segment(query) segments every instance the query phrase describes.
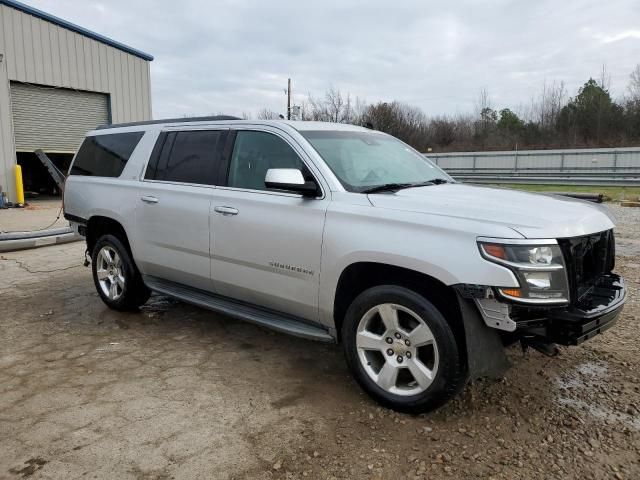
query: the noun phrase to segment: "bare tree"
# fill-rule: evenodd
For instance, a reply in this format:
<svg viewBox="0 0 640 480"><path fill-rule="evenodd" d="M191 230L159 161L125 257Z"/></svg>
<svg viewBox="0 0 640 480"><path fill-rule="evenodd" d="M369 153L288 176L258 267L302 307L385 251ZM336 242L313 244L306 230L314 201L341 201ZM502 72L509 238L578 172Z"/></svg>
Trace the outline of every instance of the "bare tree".
<svg viewBox="0 0 640 480"><path fill-rule="evenodd" d="M258 119L263 120L272 120L280 118L280 116L278 113L267 108L264 108L258 112L257 117Z"/></svg>
<svg viewBox="0 0 640 480"><path fill-rule="evenodd" d="M532 99L531 111L529 120L536 123L542 130L554 129L556 125L558 117L562 108L566 105L567 99L565 85L563 81L557 82L555 80L549 84L545 81L537 98Z"/></svg>
<svg viewBox="0 0 640 480"><path fill-rule="evenodd" d="M630 96L629 100L633 102L640 102L640 64L637 64L635 68L630 75L630 79L628 87L629 96Z"/></svg>
<svg viewBox="0 0 640 480"><path fill-rule="evenodd" d="M564 82L558 81L544 82L541 89L532 99L528 107L519 106L512 110L505 105L494 107L488 88L481 88L472 113L446 116L429 117L420 108L396 101L369 104L331 85L321 96L307 95L301 103L301 120L311 120L366 125L394 135L422 151L426 151L429 147L452 151L459 151L483 149L511 148L516 144L521 148L564 148L589 145L603 146L636 144L640 139L640 63L632 71L624 106L612 101L608 90L611 78L604 65L596 81L590 80L599 92L589 90L589 95L581 95L582 89L577 92L580 102L569 98ZM577 136L577 120L579 112L575 109L582 109L595 119L597 128L585 138ZM262 119L275 119L279 117L278 113L264 108L257 116Z"/></svg>
<svg viewBox="0 0 640 480"><path fill-rule="evenodd" d="M438 145L440 147L447 147L453 143L456 139L456 122L449 118L443 116L441 117L436 117L430 121L429 126L430 136L434 144Z"/></svg>
<svg viewBox="0 0 640 480"><path fill-rule="evenodd" d="M483 111L486 111L486 109L491 109L492 107L491 99L488 91L486 87L482 87L480 91L476 103L476 115L478 118L481 117Z"/></svg>
<svg viewBox="0 0 640 480"><path fill-rule="evenodd" d="M611 76L608 72L606 66L606 64L603 64L601 69L600 78L598 83L600 87L604 90L608 91L610 88L611 80Z"/></svg>
<svg viewBox="0 0 640 480"><path fill-rule="evenodd" d="M383 131L397 137L418 149L426 151L429 144L429 136L428 121L424 113L418 108L398 102L380 102L376 104L370 105L365 109L361 119L362 124L369 123L376 129Z"/></svg>
<svg viewBox="0 0 640 480"><path fill-rule="evenodd" d="M352 123L356 120L354 106L351 95L348 92L345 97L338 89L332 86L325 92L324 97L318 98L308 95L308 102L309 108L305 112L305 118L310 120L331 122L338 123Z"/></svg>

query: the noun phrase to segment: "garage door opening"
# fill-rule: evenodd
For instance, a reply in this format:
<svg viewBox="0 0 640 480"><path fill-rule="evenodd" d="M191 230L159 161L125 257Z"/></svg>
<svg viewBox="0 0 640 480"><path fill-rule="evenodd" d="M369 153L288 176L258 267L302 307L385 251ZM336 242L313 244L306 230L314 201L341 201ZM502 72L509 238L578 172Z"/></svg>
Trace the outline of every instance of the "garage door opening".
<svg viewBox="0 0 640 480"><path fill-rule="evenodd" d="M23 172L23 184L27 199L30 192L42 196L60 195L59 189L44 166L33 152L39 149L43 150L58 168L66 174L74 153L81 143L87 131L94 130L97 126L110 123L109 95L104 93L83 91L65 88L58 88L12 81L10 85L11 106L17 161Z"/></svg>
<svg viewBox="0 0 640 480"><path fill-rule="evenodd" d="M58 197L61 193L58 187L45 167L35 153L27 152L17 152L17 161L22 169L24 190L26 199ZM74 154L66 153L48 153L47 155L58 169L66 175Z"/></svg>

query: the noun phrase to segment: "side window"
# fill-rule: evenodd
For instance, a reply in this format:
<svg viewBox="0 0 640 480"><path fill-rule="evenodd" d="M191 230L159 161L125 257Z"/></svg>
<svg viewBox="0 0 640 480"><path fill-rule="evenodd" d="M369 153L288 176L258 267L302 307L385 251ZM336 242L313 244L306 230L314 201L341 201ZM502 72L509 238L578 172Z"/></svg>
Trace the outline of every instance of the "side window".
<svg viewBox="0 0 640 480"><path fill-rule="evenodd" d="M259 190L267 190L264 182L267 170L271 168L296 168L302 170L306 177L308 175L306 167L295 152L284 140L270 133L254 131L239 131L237 133L229 167L228 186L232 187Z"/></svg>
<svg viewBox="0 0 640 480"><path fill-rule="evenodd" d="M76 175L110 177L118 177L122 172L133 151L144 134L144 132L129 132L125 133L108 134L86 137L78 151L70 170L69 175Z"/></svg>
<svg viewBox="0 0 640 480"><path fill-rule="evenodd" d="M225 131L217 130L203 130L199 131L182 131L160 135L152 156L144 178L177 182L213 185L215 181L215 173L220 160L220 152L224 142Z"/></svg>
<svg viewBox="0 0 640 480"><path fill-rule="evenodd" d="M165 145L170 145L170 141L168 139L169 134L173 137L176 134L170 134L166 132L161 132L155 144L149 160L147 166L144 178L153 180L157 178L157 174L159 161L161 154L170 150L170 148L165 148Z"/></svg>

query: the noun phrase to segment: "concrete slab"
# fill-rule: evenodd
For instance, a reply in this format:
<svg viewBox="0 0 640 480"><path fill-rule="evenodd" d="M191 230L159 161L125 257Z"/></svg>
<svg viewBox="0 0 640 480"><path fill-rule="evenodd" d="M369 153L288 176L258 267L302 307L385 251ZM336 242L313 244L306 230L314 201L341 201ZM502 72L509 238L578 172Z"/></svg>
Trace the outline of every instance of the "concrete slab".
<svg viewBox="0 0 640 480"><path fill-rule="evenodd" d="M28 206L21 208L0 209L0 232L31 231L49 228L54 228L67 227L70 223L64 219L61 212L62 202L61 198L51 198L47 199L28 200ZM56 220L57 214L60 214L60 218Z"/></svg>

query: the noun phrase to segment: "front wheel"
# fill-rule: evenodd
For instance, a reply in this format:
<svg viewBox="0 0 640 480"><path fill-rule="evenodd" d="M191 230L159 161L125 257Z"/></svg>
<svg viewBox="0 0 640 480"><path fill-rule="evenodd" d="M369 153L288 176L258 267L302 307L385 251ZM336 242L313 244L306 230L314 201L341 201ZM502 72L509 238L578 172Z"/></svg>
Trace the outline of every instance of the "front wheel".
<svg viewBox="0 0 640 480"><path fill-rule="evenodd" d="M467 379L458 346L451 328L439 310L430 302L418 293L403 287L388 285L370 288L356 298L347 311L342 328L343 345L348 365L355 378L364 390L379 403L395 410L410 413L419 413L432 410L443 404L460 391Z"/></svg>
<svg viewBox="0 0 640 480"><path fill-rule="evenodd" d="M97 290L104 303L111 308L122 311L134 310L146 302L150 295L150 291L144 284L141 277L126 248L117 236L105 235L98 239L94 247L92 255L92 270L94 282Z"/></svg>

